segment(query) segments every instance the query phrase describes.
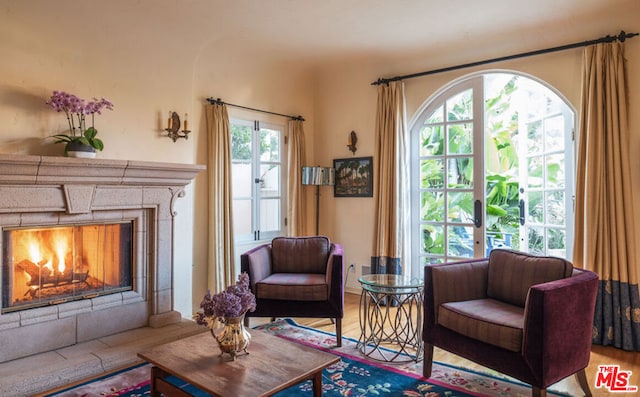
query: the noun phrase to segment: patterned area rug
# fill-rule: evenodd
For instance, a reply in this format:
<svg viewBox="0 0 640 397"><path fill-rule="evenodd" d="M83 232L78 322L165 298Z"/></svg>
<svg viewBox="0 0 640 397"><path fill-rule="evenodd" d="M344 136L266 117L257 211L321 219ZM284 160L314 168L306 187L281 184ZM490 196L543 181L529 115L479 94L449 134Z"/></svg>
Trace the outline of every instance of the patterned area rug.
<svg viewBox="0 0 640 397"><path fill-rule="evenodd" d="M347 358L373 366L382 368L389 373L399 373L417 380L413 390L404 390L398 394L371 393L367 394L337 394L341 396L366 396L375 395L412 397L417 396L432 397L445 396L450 397L466 395L455 391L463 391L473 396L502 397L508 396L517 397L528 397L532 394L530 386L517 380L498 373L484 373L434 361L430 378L426 381L422 376L422 362L416 363L412 361L401 363L382 363L376 360L368 360L362 357L357 340L343 336L342 347L337 348L335 334L300 325L291 319L281 319L271 323L256 327L281 337L338 355ZM416 389L430 384L448 387L452 390L435 394L431 391L427 392L415 393ZM555 396L572 397L571 393L551 389L547 389L547 396ZM385 357L394 357L397 352L389 350Z"/></svg>
<svg viewBox="0 0 640 397"><path fill-rule="evenodd" d="M530 395L530 388L526 385L514 380L500 378L440 363L434 363L432 377L427 380L421 377L422 363L385 364L363 358L354 339L343 337L343 346L337 349L335 335L300 325L289 319L282 319L256 328L296 342L333 353L341 357L341 361L323 371L323 396L355 396L451 397L483 396L496 397L505 396L524 397ZM149 364L141 364L78 386L48 394L47 397L121 396L138 397L149 395ZM307 381L276 394L277 397L307 396L312 394L311 382ZM195 396L207 396L209 395L175 378L171 381ZM569 394L548 391L547 395L569 397Z"/></svg>

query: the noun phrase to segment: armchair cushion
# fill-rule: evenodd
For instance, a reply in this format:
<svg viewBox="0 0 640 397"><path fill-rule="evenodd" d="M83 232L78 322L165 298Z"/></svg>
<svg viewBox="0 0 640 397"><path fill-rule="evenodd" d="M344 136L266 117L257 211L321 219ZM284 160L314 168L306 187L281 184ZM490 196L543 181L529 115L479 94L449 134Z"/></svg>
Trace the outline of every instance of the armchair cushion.
<svg viewBox="0 0 640 397"><path fill-rule="evenodd" d="M275 273L258 282L255 286L255 292L256 298L263 299L287 300L296 301L325 301L329 299L329 291L324 274L294 273Z"/></svg>
<svg viewBox="0 0 640 397"><path fill-rule="evenodd" d="M488 278L487 297L522 307L525 306L528 292L531 286L565 278L571 276L573 268L571 263L561 258L536 256L524 253L507 250L496 249L491 252L489 258Z"/></svg>
<svg viewBox="0 0 640 397"><path fill-rule="evenodd" d="M271 246L272 256L272 273L309 273L326 274L330 250L330 242L328 238L324 236L313 236L309 237L280 237L273 239Z"/></svg>
<svg viewBox="0 0 640 397"><path fill-rule="evenodd" d="M524 308L491 299L478 299L467 301L443 303L438 316L438 323L447 328L474 339L500 347L515 352L520 352L522 347L524 318Z"/></svg>
<svg viewBox="0 0 640 397"><path fill-rule="evenodd" d="M433 299L433 306L436 312L436 316L435 321L438 322L438 311L442 303L486 298L487 284L488 260L487 258L449 264L446 266L437 266L431 267Z"/></svg>

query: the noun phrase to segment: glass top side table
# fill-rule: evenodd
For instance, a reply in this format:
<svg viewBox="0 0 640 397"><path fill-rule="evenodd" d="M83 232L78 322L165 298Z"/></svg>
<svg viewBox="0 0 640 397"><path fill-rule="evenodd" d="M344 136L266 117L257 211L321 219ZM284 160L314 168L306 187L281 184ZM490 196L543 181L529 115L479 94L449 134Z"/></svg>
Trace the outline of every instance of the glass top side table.
<svg viewBox="0 0 640 397"><path fill-rule="evenodd" d="M400 275L382 274L370 274L361 276L358 280L364 288L377 289L383 289L388 288L390 291L393 290L400 292L405 289L410 290L418 288L423 288L424 284L423 279L409 277Z"/></svg>
<svg viewBox="0 0 640 397"><path fill-rule="evenodd" d="M413 361L418 362L422 360L424 348L421 336L422 326L423 280L399 275L379 274L363 275L358 279L362 288L359 311L361 334L358 343L359 351L364 355L375 360L391 362L406 362Z"/></svg>

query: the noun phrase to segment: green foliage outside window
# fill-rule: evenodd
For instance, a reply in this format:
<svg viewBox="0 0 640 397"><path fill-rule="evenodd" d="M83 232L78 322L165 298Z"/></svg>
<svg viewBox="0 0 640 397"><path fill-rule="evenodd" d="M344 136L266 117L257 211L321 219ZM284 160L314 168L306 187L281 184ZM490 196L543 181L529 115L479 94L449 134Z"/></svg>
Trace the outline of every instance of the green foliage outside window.
<svg viewBox="0 0 640 397"><path fill-rule="evenodd" d="M512 108L511 98L518 88L516 81L518 77L514 76L499 90L495 96L485 99L485 113L487 129L485 133L485 142L486 162L485 173L486 231L496 238L503 239L510 233L512 248L517 248L519 240L519 187L518 169L520 165L517 149L513 140L518 132L518 112Z"/></svg>
<svg viewBox="0 0 640 397"><path fill-rule="evenodd" d="M253 131L250 126L242 125L230 124L231 136L231 148L233 160L243 160L250 161L252 158L252 139ZM279 136L277 131L262 129L259 134L260 146L260 160L265 161L279 161Z"/></svg>
<svg viewBox="0 0 640 397"><path fill-rule="evenodd" d="M252 130L249 126L245 126L232 124L230 127L232 144L231 143L232 157L233 160L246 160L250 161L252 157L252 149L251 144L252 134Z"/></svg>
<svg viewBox="0 0 640 397"><path fill-rule="evenodd" d="M565 207L565 167L562 116L554 115L548 105L542 109L543 103L558 102L553 95L520 81L520 76L499 75L496 79L485 77L485 85L490 88L485 91L484 107L485 137L473 137L473 93L470 88L451 97L428 116L420 131L420 218L422 222L422 252L439 256L455 256L467 249L474 250L467 245L472 238L464 227L449 226L445 245L445 229L437 222L471 223L473 215L473 196L466 192L474 187L473 172L474 164L473 139L484 139L485 228L488 238L508 240L513 249L520 249L520 199L526 199L528 240L526 249L534 253L543 253L547 250L566 250ZM527 171L526 186L521 186L519 171L524 166ZM525 98L526 108L516 104L516 98ZM526 156L521 158L517 145L524 145ZM518 131L521 125L526 125L526 131ZM430 262L438 259L432 257L423 259ZM455 190L444 194L446 188ZM466 189L456 193L455 188Z"/></svg>

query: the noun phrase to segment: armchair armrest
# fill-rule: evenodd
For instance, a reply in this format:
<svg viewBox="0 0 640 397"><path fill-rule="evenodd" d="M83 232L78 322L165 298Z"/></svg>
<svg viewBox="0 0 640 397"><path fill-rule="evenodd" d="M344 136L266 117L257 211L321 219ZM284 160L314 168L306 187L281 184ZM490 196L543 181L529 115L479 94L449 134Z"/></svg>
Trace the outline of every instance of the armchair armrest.
<svg viewBox="0 0 640 397"><path fill-rule="evenodd" d="M575 269L574 276L533 286L529 290L525 307L525 317L522 353L527 364L533 369L533 373L542 374L542 379L546 379L553 383L586 367L589 361L596 296L598 287L598 275L591 271Z"/></svg>
<svg viewBox="0 0 640 397"><path fill-rule="evenodd" d="M343 254L343 248L341 244L335 243L331 243L330 253L328 259L326 277L326 281L330 290L329 292L330 298L328 299L332 301L339 296L343 299L343 277L344 273Z"/></svg>
<svg viewBox="0 0 640 397"><path fill-rule="evenodd" d="M260 281L269 276L272 272L271 244L265 244L256 247L242 254L241 255L241 272L245 272L249 274L251 288L255 293L255 284Z"/></svg>

